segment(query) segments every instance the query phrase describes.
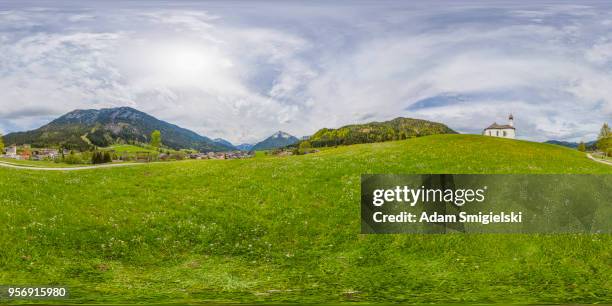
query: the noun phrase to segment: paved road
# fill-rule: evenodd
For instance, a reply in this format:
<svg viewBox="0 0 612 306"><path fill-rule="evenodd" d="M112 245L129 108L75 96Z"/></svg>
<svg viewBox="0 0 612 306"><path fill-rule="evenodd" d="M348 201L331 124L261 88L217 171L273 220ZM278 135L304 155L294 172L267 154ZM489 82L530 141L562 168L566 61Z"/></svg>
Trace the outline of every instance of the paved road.
<svg viewBox="0 0 612 306"><path fill-rule="evenodd" d="M0 161L0 167L5 167L19 169L35 170L50 171L71 171L104 168L119 167L128 166L143 165L147 163L125 163L107 164L87 166L63 167L37 167L33 166L23 165Z"/></svg>
<svg viewBox="0 0 612 306"><path fill-rule="evenodd" d="M590 158L590 159L600 163L606 164L612 166L612 162L607 161L595 158L590 154L587 154L588 158Z"/></svg>

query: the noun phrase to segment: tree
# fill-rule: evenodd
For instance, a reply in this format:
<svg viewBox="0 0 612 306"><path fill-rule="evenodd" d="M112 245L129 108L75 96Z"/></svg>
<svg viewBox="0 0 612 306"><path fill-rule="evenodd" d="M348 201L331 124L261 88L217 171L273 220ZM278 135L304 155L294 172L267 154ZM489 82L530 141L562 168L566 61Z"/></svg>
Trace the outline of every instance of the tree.
<svg viewBox="0 0 612 306"><path fill-rule="evenodd" d="M3 154L4 152L4 148L5 148L2 135L0 132L0 154Z"/></svg>
<svg viewBox="0 0 612 306"><path fill-rule="evenodd" d="M604 123L600 131L600 133L598 139L610 137L612 136L612 132L610 128L607 123Z"/></svg>
<svg viewBox="0 0 612 306"><path fill-rule="evenodd" d="M104 151L103 161L104 163L108 163L112 162L112 159L110 154L107 150L105 153Z"/></svg>
<svg viewBox="0 0 612 306"><path fill-rule="evenodd" d="M151 146L158 148L161 147L162 144L161 133L159 130L154 130L151 134L151 143L150 141Z"/></svg>
<svg viewBox="0 0 612 306"><path fill-rule="evenodd" d="M299 144L299 149L302 150L311 149L312 147L311 143L308 141L304 141Z"/></svg>
<svg viewBox="0 0 612 306"><path fill-rule="evenodd" d="M105 152L95 151L93 154L91 159L93 164L99 164L112 162L112 158L110 152L106 151Z"/></svg>
<svg viewBox="0 0 612 306"><path fill-rule="evenodd" d="M69 155L64 158L64 162L70 164L78 164L82 163L80 156L75 153L74 150L71 150L69 154Z"/></svg>
<svg viewBox="0 0 612 306"><path fill-rule="evenodd" d="M296 155L305 154L310 153L312 146L312 144L308 141L306 140L299 143L298 147L293 150L293 154Z"/></svg>
<svg viewBox="0 0 612 306"><path fill-rule="evenodd" d="M30 148L26 147L25 147L22 152L22 156L24 157L31 158L31 152Z"/></svg>
<svg viewBox="0 0 612 306"><path fill-rule="evenodd" d="M597 148L605 154L611 157L612 153L612 132L610 128L607 123L604 123L600 131L600 133L598 137Z"/></svg>
<svg viewBox="0 0 612 306"><path fill-rule="evenodd" d="M584 142L582 141L581 141L578 146L578 148L577 146L578 151L585 152L586 150L586 146Z"/></svg>
<svg viewBox="0 0 612 306"><path fill-rule="evenodd" d="M91 160L92 164L99 164L100 162L100 152L96 151L92 154L92 158Z"/></svg>

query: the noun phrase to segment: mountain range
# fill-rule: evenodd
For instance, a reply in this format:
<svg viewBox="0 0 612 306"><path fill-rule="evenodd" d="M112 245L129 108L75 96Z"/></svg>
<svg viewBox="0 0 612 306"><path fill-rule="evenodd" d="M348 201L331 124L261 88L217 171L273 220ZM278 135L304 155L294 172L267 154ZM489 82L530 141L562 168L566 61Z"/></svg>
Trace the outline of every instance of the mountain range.
<svg viewBox="0 0 612 306"><path fill-rule="evenodd" d="M220 138L215 138L213 141L218 144L222 146L224 146L230 148L236 149L236 148L232 143L227 140Z"/></svg>
<svg viewBox="0 0 612 306"><path fill-rule="evenodd" d="M285 132L279 131L261 141L254 144L244 143L238 145L234 145L230 142L226 140L221 138L217 138L213 140L215 143L229 147L233 148L235 150L245 151L268 150L285 147L297 143L299 139Z"/></svg>
<svg viewBox="0 0 612 306"><path fill-rule="evenodd" d="M163 145L173 149L194 149L205 152L210 151L225 151L232 150L233 146L211 140L192 131L158 119L138 110L128 107L102 109L74 110L37 129L31 131L11 133L4 136L5 142L11 144L29 144L35 147L43 147L60 146L71 149L87 150L93 146L104 147L114 144L125 143L149 143L151 134L155 129L161 132Z"/></svg>
<svg viewBox="0 0 612 306"><path fill-rule="evenodd" d="M184 128L161 120L130 107L98 109L74 110L35 130L11 133L4 136L5 143L18 145L29 144L35 147L61 147L69 149L86 150L96 147L105 147L115 144L137 144L150 142L150 135L155 129L161 132L163 146L174 149L193 149L203 152L240 150L247 151L268 150L300 144L300 139L283 131L279 131L255 144L244 143L236 146L222 138L211 139ZM457 133L444 124L418 119L400 117L389 121L350 125L335 129L322 128L311 136L302 138L302 142L307 141L314 147L342 145L404 139L414 137L436 134Z"/></svg>
<svg viewBox="0 0 612 306"><path fill-rule="evenodd" d="M575 142L571 142L555 140L549 140L544 143L559 145L571 148L575 148L574 149L578 147L579 143ZM592 140L594 141L585 142L585 147L586 145L587 150L594 149L597 143L597 140Z"/></svg>
<svg viewBox="0 0 612 306"><path fill-rule="evenodd" d="M218 138L214 139L214 142L225 146L233 148L235 150L245 151L260 150L267 150L285 147L289 145L293 144L297 142L297 138L285 132L280 131L261 141L254 144L244 143L238 145L234 145L230 142L224 139Z"/></svg>

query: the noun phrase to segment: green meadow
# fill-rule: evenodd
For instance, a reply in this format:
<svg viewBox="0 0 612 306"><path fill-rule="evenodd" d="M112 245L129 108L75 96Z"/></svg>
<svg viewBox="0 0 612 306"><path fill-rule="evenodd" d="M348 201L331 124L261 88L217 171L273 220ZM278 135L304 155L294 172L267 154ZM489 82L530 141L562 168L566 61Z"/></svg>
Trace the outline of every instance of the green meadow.
<svg viewBox="0 0 612 306"><path fill-rule="evenodd" d="M37 301L41 303L182 303L209 301L222 302L302 302L319 303L356 302L453 303L612 303L612 235L565 234L561 235L479 235L475 234L419 235L360 235L360 174L367 173L612 173L612 167L589 160L584 153L554 145L470 135L438 135L399 141L338 147L307 155L282 157L266 156L241 160L192 160L124 167L66 172L50 172L0 168L0 284L67 285L71 295L68 301Z"/></svg>
<svg viewBox="0 0 612 306"><path fill-rule="evenodd" d="M20 166L35 167L57 167L61 168L66 167L71 167L88 166L85 164L74 164L60 163L52 161L47 160L43 161L19 160L8 158L0 158L0 162L3 163Z"/></svg>
<svg viewBox="0 0 612 306"><path fill-rule="evenodd" d="M159 153L159 149L147 144L140 144L136 145L126 144L121 144L119 145L115 145L107 147L102 147L98 149L105 151L113 151L119 154L124 153L140 153L144 152L151 153L155 153L155 154ZM179 151L172 149L166 148L162 150L165 152L170 152L174 153Z"/></svg>
<svg viewBox="0 0 612 306"><path fill-rule="evenodd" d="M113 145L115 146L104 147L106 148L101 148L101 150L110 150L114 151L118 153L130 153L143 152L147 152L154 153L159 151L154 148L149 146L140 145L142 146L130 145Z"/></svg>

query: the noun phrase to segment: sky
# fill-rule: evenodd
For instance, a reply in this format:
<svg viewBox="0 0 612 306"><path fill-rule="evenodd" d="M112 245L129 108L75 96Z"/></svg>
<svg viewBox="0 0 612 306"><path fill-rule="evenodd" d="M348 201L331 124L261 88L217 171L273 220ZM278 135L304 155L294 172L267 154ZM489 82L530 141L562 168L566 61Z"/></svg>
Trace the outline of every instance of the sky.
<svg viewBox="0 0 612 306"><path fill-rule="evenodd" d="M1 0L0 5L0 133L34 129L71 110L129 106L211 138L221 137L235 143L256 142L279 130L298 136L310 135L322 127L333 128L348 124L388 120L401 116L441 122L462 133L479 133L493 122L506 123L509 112L513 114L518 138L536 141L552 139L574 141L595 139L602 124L612 118L612 2L535 1L367 1L119 1Z"/></svg>

